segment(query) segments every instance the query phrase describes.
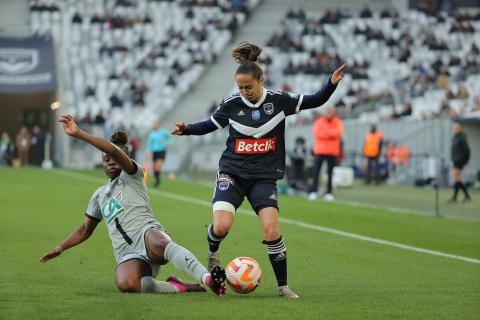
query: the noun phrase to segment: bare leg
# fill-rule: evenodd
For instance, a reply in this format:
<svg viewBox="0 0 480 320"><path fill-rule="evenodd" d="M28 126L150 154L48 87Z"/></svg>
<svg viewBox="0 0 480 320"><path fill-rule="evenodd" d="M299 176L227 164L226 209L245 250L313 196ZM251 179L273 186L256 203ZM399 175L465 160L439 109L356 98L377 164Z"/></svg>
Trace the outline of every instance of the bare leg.
<svg viewBox="0 0 480 320"><path fill-rule="evenodd" d="M155 182L154 186L156 187L160 185L161 174L161 170L163 166L164 160L160 159L159 159L154 162L154 172Z"/></svg>
<svg viewBox="0 0 480 320"><path fill-rule="evenodd" d="M150 267L146 262L139 259L132 259L119 264L116 269L116 284L118 289L123 292L132 292L137 293L141 292L141 281L142 277L151 277L151 271Z"/></svg>

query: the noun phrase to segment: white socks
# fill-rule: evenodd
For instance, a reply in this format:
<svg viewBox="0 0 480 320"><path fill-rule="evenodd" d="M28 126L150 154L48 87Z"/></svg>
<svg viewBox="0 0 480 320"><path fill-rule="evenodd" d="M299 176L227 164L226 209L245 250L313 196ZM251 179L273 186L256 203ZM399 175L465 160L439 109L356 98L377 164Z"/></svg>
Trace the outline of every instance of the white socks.
<svg viewBox="0 0 480 320"><path fill-rule="evenodd" d="M209 274L208 270L198 260L190 251L181 246L174 242L170 242L165 248L164 256L166 260L170 261L176 268L187 273L200 282L205 283L206 276Z"/></svg>
<svg viewBox="0 0 480 320"><path fill-rule="evenodd" d="M179 289L171 283L162 281L155 280L155 279L149 276L146 276L141 278L141 292L144 293L160 293L164 294L169 293L178 293Z"/></svg>

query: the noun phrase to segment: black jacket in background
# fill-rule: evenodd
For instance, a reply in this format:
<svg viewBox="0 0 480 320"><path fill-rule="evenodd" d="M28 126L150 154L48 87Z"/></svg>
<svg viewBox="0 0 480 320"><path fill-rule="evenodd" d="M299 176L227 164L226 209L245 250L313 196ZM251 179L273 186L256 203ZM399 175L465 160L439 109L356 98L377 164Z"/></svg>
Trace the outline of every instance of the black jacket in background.
<svg viewBox="0 0 480 320"><path fill-rule="evenodd" d="M452 141L451 152L451 158L454 163L462 166L466 164L468 161L470 157L470 151L465 133L461 132L460 132L456 134L455 134Z"/></svg>

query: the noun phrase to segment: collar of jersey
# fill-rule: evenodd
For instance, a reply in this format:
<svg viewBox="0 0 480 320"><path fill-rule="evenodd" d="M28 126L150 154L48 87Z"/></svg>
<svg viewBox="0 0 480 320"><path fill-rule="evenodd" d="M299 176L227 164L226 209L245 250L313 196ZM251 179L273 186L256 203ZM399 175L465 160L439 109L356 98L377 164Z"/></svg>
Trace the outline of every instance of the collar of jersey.
<svg viewBox="0 0 480 320"><path fill-rule="evenodd" d="M248 107L253 108L257 108L263 103L265 99L267 94L267 90L263 87L262 89L263 91L261 99L254 104L249 101L240 94L240 96L242 100Z"/></svg>

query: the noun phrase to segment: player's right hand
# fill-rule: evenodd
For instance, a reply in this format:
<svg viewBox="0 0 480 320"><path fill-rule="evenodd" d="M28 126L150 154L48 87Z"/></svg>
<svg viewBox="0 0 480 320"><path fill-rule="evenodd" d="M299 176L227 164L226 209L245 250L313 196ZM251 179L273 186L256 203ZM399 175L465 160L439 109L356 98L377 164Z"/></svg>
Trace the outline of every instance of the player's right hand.
<svg viewBox="0 0 480 320"><path fill-rule="evenodd" d="M187 128L187 124L184 122L180 122L175 124L175 128L172 132L171 130L171 134L181 136L179 135L183 135Z"/></svg>
<svg viewBox="0 0 480 320"><path fill-rule="evenodd" d="M69 115L62 115L58 121L58 122L62 123L65 133L71 136L76 136L80 131L80 130L77 125L73 116Z"/></svg>
<svg viewBox="0 0 480 320"><path fill-rule="evenodd" d="M63 249L59 246L54 248L47 253L41 257L39 261L43 263L60 255L63 251Z"/></svg>

